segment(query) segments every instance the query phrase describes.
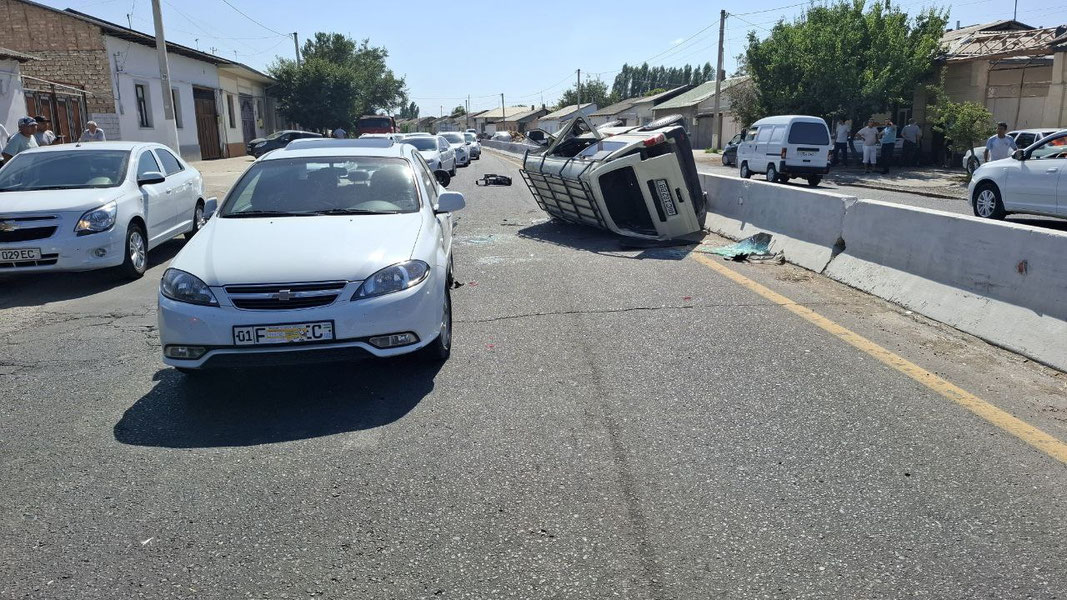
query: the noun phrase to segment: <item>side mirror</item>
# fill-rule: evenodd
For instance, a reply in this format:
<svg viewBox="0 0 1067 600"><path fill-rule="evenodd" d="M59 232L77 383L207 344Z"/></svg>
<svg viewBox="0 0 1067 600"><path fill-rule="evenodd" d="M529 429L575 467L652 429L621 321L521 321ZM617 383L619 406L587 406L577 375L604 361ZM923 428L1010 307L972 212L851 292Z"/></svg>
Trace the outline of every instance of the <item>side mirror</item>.
<svg viewBox="0 0 1067 600"><path fill-rule="evenodd" d="M1025 150L1019 149L1013 152L1012 157L1016 160L1022 161L1026 160Z"/></svg>
<svg viewBox="0 0 1067 600"><path fill-rule="evenodd" d="M138 186L161 183L165 181L166 177L162 172L146 172L138 176L137 181Z"/></svg>
<svg viewBox="0 0 1067 600"><path fill-rule="evenodd" d="M435 177L440 185L447 187L451 181L451 177L447 170L439 169L434 172Z"/></svg>
<svg viewBox="0 0 1067 600"><path fill-rule="evenodd" d="M217 210L218 206L218 201L217 197L209 197L205 202L204 211L203 216L205 221L209 220L213 216Z"/></svg>
<svg viewBox="0 0 1067 600"><path fill-rule="evenodd" d="M439 213L454 212L465 208L465 201L463 195L458 192L447 191L440 194L435 212Z"/></svg>

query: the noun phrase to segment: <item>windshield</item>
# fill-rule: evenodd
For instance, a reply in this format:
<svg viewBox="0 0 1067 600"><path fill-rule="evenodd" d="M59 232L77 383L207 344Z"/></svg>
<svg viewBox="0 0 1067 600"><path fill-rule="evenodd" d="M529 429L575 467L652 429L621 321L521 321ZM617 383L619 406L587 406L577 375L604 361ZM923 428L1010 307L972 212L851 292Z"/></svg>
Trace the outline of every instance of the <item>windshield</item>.
<svg viewBox="0 0 1067 600"><path fill-rule="evenodd" d="M463 136L466 141L469 142L475 142L476 138L475 134L471 133L465 133Z"/></svg>
<svg viewBox="0 0 1067 600"><path fill-rule="evenodd" d="M28 152L17 155L0 171L0 191L20 191L54 189L100 188L116 187L124 181L130 151L118 150L72 150L53 152Z"/></svg>
<svg viewBox="0 0 1067 600"><path fill-rule="evenodd" d="M388 214L418 211L419 203L411 165L404 159L375 157L309 157L265 161L254 164L238 182L228 195L220 211L221 217L282 216L300 216L320 214Z"/></svg>
<svg viewBox="0 0 1067 600"><path fill-rule="evenodd" d="M457 133L445 133L440 134L451 143L465 143L465 139L461 134Z"/></svg>
<svg viewBox="0 0 1067 600"><path fill-rule="evenodd" d="M403 140L404 143L409 144L421 151L437 150L437 143L435 139L431 137L410 137Z"/></svg>

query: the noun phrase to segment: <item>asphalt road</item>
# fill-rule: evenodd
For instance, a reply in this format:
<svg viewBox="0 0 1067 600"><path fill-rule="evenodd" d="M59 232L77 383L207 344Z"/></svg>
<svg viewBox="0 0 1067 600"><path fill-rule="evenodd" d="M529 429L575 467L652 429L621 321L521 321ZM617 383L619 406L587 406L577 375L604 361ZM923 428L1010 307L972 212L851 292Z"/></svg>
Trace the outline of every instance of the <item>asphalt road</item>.
<svg viewBox="0 0 1067 600"><path fill-rule="evenodd" d="M159 249L145 278L126 284L101 273L0 278L0 409L0 597L61 599L168 598L903 598L1061 598L1067 595L1067 466L699 261L702 246L633 250L594 230L546 221L510 163L488 153L450 186L468 195L456 245L455 346L451 360L439 369L408 360L236 372L195 385L161 363L155 328L155 286L180 240ZM1067 439L1067 377L794 267L729 263L726 267L812 309L1058 438ZM486 171L513 175L515 187L479 188L472 181Z"/></svg>

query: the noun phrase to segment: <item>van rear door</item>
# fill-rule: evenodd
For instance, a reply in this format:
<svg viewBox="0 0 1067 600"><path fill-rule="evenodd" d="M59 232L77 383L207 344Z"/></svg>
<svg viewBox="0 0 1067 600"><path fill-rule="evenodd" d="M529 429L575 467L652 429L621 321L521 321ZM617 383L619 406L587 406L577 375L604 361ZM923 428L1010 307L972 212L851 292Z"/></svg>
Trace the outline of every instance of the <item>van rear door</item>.
<svg viewBox="0 0 1067 600"><path fill-rule="evenodd" d="M790 124L785 144L786 150L786 164L791 166L820 168L828 166L829 154L831 148L828 128L824 122L802 120L804 121L795 121Z"/></svg>

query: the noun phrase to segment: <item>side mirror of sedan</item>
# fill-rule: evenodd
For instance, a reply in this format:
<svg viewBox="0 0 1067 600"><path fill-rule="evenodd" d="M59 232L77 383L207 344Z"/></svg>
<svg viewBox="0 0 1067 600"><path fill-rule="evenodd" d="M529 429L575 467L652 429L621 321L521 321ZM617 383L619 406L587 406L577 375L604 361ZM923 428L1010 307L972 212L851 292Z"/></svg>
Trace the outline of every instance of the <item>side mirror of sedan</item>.
<svg viewBox="0 0 1067 600"><path fill-rule="evenodd" d="M1026 160L1025 150L1019 149L1013 152L1012 157L1016 160L1022 161Z"/></svg>
<svg viewBox="0 0 1067 600"><path fill-rule="evenodd" d="M217 197L209 197L205 202L204 210L203 214L205 221L211 218L217 210L218 205L218 201Z"/></svg>
<svg viewBox="0 0 1067 600"><path fill-rule="evenodd" d="M166 177L162 172L146 172L138 175L137 182L138 186L161 183L165 181Z"/></svg>
<svg viewBox="0 0 1067 600"><path fill-rule="evenodd" d="M458 192L447 191L440 194L435 212L439 213L454 212L465 208L465 201L463 195Z"/></svg>
<svg viewBox="0 0 1067 600"><path fill-rule="evenodd" d="M447 170L439 169L434 172L435 177L440 185L447 187L451 181L451 177Z"/></svg>

